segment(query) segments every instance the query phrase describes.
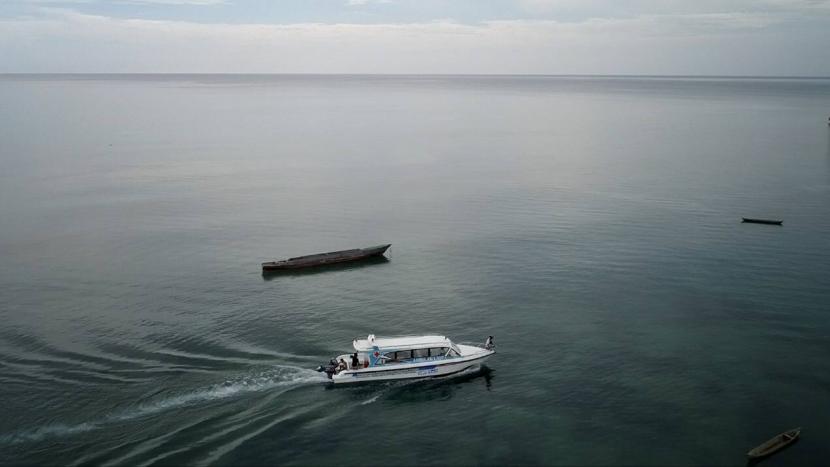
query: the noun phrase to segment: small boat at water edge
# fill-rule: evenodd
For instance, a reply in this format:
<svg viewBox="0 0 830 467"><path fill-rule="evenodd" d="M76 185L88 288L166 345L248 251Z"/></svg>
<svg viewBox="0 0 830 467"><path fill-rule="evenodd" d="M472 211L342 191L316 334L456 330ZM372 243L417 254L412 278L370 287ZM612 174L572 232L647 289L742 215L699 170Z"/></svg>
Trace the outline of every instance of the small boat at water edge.
<svg viewBox="0 0 830 467"><path fill-rule="evenodd" d="M784 220L757 219L759 218L747 218L743 217L742 220L743 223L754 223L758 224L777 225L782 225Z"/></svg>
<svg viewBox="0 0 830 467"><path fill-rule="evenodd" d="M357 338L353 340L354 353L341 355L331 360L329 364L318 367L316 371L325 372L332 383L337 384L355 383L359 382L442 377L457 374L481 364L496 352L493 337L489 336L483 346L460 344L456 344L444 336L432 335L396 337L377 337L371 333L366 339Z"/></svg>
<svg viewBox="0 0 830 467"><path fill-rule="evenodd" d="M780 450L794 442L799 436L802 429L799 427L780 434L765 442L749 451L746 455L751 459L759 459L770 455Z"/></svg>
<svg viewBox="0 0 830 467"><path fill-rule="evenodd" d="M372 257L382 256L392 244L386 244L377 246L358 249L345 250L290 258L286 260L267 262L262 263L262 268L263 272L267 272L287 270L322 266L352 261L357 261Z"/></svg>

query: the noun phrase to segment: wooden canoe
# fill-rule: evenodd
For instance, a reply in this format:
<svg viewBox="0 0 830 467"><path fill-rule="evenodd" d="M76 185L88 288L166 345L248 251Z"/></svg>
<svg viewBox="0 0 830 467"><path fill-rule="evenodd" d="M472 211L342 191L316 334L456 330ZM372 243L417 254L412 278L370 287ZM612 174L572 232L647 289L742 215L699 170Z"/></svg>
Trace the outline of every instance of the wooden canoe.
<svg viewBox="0 0 830 467"><path fill-rule="evenodd" d="M794 442L799 436L801 431L800 427L785 432L778 435L765 442L749 451L746 455L751 459L759 459L770 455L780 450Z"/></svg>
<svg viewBox="0 0 830 467"><path fill-rule="evenodd" d="M262 268L264 272L288 270L298 269L322 266L366 259L383 255L392 244L387 244L367 248L346 250L304 256L296 257L285 260L268 262L262 263Z"/></svg>
<svg viewBox="0 0 830 467"><path fill-rule="evenodd" d="M743 223L752 223L772 225L783 225L783 220L760 219L756 218L745 218L741 218Z"/></svg>

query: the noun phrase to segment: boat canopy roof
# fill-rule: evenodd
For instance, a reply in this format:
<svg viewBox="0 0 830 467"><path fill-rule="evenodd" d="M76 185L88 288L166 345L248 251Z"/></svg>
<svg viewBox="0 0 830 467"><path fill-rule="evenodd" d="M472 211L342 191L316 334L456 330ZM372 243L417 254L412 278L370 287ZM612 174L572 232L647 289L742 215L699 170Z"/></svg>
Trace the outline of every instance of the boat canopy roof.
<svg viewBox="0 0 830 467"><path fill-rule="evenodd" d="M434 335L412 336L390 337L378 337L370 335L364 339L356 338L353 343L355 350L360 351L367 351L371 350L375 347L382 349L410 349L436 347L448 347L452 346L452 342L444 336Z"/></svg>

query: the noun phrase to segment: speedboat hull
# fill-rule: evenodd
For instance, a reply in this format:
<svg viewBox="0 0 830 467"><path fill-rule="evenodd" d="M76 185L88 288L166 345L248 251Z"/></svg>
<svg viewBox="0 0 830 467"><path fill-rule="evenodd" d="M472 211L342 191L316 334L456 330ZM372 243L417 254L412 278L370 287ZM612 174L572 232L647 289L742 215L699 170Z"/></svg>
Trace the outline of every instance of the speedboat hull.
<svg viewBox="0 0 830 467"><path fill-rule="evenodd" d="M495 351L474 346L459 345L463 353L460 357L438 361L433 361L405 364L391 365L369 368L346 370L332 376L330 381L336 384L351 384L363 382L445 377L469 370L480 365L496 352Z"/></svg>

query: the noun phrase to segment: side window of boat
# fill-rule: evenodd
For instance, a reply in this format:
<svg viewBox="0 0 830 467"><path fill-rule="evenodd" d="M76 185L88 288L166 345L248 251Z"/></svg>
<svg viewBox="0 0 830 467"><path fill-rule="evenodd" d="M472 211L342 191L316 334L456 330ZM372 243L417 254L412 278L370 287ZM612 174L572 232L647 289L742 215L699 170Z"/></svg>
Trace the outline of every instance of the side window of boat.
<svg viewBox="0 0 830 467"><path fill-rule="evenodd" d="M460 355L454 348L452 349L450 349L448 357L459 357Z"/></svg>
<svg viewBox="0 0 830 467"><path fill-rule="evenodd" d="M413 352L414 358L425 358L429 356L429 349L415 349Z"/></svg>
<svg viewBox="0 0 830 467"><path fill-rule="evenodd" d="M411 350L408 350L404 351L399 351L395 352L395 355L394 360L397 361L401 361L409 359L413 358L412 357L412 352Z"/></svg>
<svg viewBox="0 0 830 467"><path fill-rule="evenodd" d="M448 350L448 348L444 347L442 348L433 348L429 349L429 356L432 357L441 357L445 356Z"/></svg>

